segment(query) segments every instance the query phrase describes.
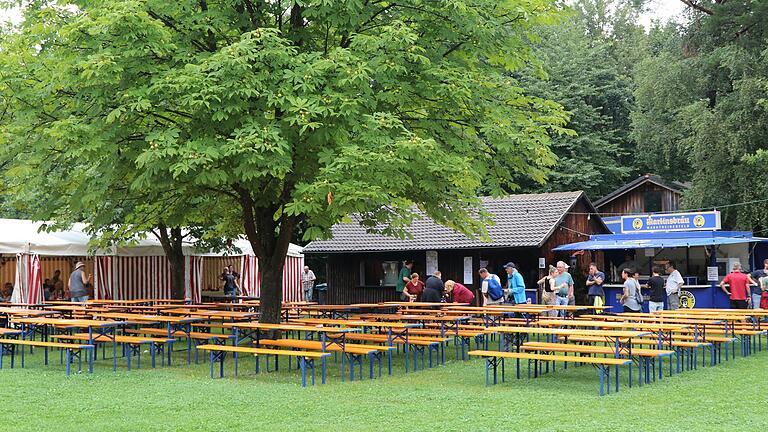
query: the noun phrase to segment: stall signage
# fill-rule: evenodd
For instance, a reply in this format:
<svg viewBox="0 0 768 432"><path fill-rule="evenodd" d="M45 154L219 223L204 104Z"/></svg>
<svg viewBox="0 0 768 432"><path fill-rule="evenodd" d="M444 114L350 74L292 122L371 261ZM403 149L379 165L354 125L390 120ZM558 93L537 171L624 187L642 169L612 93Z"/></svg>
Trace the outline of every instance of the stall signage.
<svg viewBox="0 0 768 432"><path fill-rule="evenodd" d="M679 308L686 309L690 309L694 308L696 301L694 294L690 291L682 290L679 297Z"/></svg>
<svg viewBox="0 0 768 432"><path fill-rule="evenodd" d="M719 211L711 211L709 212L699 212L647 215L622 216L621 223L621 233L632 233L667 232L718 230L721 228L721 220Z"/></svg>

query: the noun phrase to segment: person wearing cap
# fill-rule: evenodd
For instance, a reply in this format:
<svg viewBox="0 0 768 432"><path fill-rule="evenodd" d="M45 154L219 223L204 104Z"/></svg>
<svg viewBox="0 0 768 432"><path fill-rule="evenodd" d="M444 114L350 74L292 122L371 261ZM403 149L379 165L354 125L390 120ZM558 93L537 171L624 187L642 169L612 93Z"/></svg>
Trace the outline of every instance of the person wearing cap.
<svg viewBox="0 0 768 432"><path fill-rule="evenodd" d="M564 261L558 261L556 265L557 270L557 274L555 278L555 305L560 306L567 306L569 303L569 298L573 296L574 290L574 282L572 277L567 270L569 266ZM558 312L559 316L565 316L565 310L559 310Z"/></svg>
<svg viewBox="0 0 768 432"><path fill-rule="evenodd" d="M74 271L71 273L69 281L69 290L72 303L73 302L86 302L88 299L88 292L86 286L90 283L91 275L86 276L84 271L85 264L82 262L77 262Z"/></svg>
<svg viewBox="0 0 768 432"><path fill-rule="evenodd" d="M526 303L525 288L525 284L522 276L514 263L508 262L504 267L507 274L507 292L510 301L514 304L521 304Z"/></svg>

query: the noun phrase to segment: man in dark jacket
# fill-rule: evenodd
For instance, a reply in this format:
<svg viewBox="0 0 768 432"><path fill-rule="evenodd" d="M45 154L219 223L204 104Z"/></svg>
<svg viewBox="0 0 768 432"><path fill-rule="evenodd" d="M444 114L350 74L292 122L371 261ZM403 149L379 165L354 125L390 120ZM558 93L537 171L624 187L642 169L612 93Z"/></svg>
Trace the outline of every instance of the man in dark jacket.
<svg viewBox="0 0 768 432"><path fill-rule="evenodd" d="M442 294L444 290L444 284L441 278L441 271L434 271L433 275L429 276L425 282L425 286L424 290L422 294L422 302L441 302L442 298Z"/></svg>

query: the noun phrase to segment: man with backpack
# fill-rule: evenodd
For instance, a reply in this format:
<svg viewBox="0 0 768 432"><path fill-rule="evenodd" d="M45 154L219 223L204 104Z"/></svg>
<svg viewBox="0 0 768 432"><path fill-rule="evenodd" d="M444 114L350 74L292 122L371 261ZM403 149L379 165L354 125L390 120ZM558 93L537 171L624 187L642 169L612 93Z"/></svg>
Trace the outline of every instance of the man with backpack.
<svg viewBox="0 0 768 432"><path fill-rule="evenodd" d="M497 275L489 273L486 268L481 268L478 273L482 279L481 286L481 292L483 295L484 301L483 306L499 304L504 303L503 292L500 279Z"/></svg>

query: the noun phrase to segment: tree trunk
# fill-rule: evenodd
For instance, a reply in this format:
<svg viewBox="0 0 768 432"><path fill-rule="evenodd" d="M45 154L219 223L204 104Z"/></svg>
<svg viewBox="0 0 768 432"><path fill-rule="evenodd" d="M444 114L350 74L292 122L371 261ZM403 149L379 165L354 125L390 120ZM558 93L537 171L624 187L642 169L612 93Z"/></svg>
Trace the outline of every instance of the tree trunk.
<svg viewBox="0 0 768 432"><path fill-rule="evenodd" d="M164 250L166 257L168 260L171 273L171 298L181 300L185 299L186 290L185 283L185 258L183 252L183 235L180 227L174 227L169 229L163 223L159 223L157 227L157 236Z"/></svg>
<svg viewBox="0 0 768 432"><path fill-rule="evenodd" d="M254 200L249 190L235 184L235 189L240 199L240 203L243 214L244 231L259 262L259 270L261 278L260 295L260 322L269 323L279 323L281 318L282 298L282 278L285 261L291 239L299 220L297 217L283 214L276 220L275 215L279 207L274 204L259 205ZM288 200L287 191L291 189L285 185L283 200Z"/></svg>
<svg viewBox="0 0 768 432"><path fill-rule="evenodd" d="M281 319L282 297L282 279L285 257L285 253L279 256L265 257L260 260L259 268L261 276L260 299L260 321L267 323L279 323Z"/></svg>

